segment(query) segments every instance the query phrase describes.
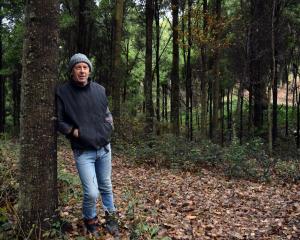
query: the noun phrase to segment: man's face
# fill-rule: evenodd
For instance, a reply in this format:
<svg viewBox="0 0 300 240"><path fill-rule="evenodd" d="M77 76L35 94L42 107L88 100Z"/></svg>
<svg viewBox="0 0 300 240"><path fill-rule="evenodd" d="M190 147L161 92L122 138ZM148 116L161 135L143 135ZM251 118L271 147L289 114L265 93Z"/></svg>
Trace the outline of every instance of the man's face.
<svg viewBox="0 0 300 240"><path fill-rule="evenodd" d="M85 62L82 62L75 64L72 70L72 75L73 79L78 85L85 86L87 84L88 80L88 79L90 72L88 64L84 63Z"/></svg>

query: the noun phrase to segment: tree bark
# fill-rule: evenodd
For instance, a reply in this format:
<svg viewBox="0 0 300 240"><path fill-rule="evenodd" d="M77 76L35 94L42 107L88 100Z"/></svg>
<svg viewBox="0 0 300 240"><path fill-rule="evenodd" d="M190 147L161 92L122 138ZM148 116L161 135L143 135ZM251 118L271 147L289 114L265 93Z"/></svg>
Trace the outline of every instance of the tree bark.
<svg viewBox="0 0 300 240"><path fill-rule="evenodd" d="M88 12L87 5L87 1L85 0L79 0L78 15L78 33L77 38L78 36L77 43L77 51L84 54L89 54L86 52L87 38L87 27L88 29L87 20L87 10Z"/></svg>
<svg viewBox="0 0 300 240"><path fill-rule="evenodd" d="M41 228L51 228L49 220L54 216L58 205L57 184L56 145L55 122L55 112L54 95L55 87L58 76L58 27L59 5L57 0L50 0L44 1L32 0L27 2L26 8L25 29L25 35L23 51L23 67L21 89L21 117L20 126L21 130L20 137L20 165L19 192L18 215L20 219L22 229L27 232L31 229L34 229L32 237L40 239Z"/></svg>
<svg viewBox="0 0 300 240"><path fill-rule="evenodd" d="M201 133L202 137L206 137L207 135L207 55L206 48L205 44L202 44L201 49L201 59L202 63L201 72L201 100L200 98L201 106ZM207 36L207 32L208 30L207 26L208 16L208 7L207 0L204 0L203 3L203 33L205 37Z"/></svg>
<svg viewBox="0 0 300 240"><path fill-rule="evenodd" d="M214 50L214 54L213 59L214 57L213 73L212 92L213 109L212 116L212 135L215 140L218 140L219 138L217 135L220 129L220 125L219 121L220 115L219 113L220 109L220 84L219 67L220 55L219 50L220 49L216 48ZM215 0L215 7L214 5L215 10L216 20L219 24L220 20L221 14L221 0ZM219 41L219 33L216 33L216 41Z"/></svg>
<svg viewBox="0 0 300 240"><path fill-rule="evenodd" d="M279 74L277 69L279 64L278 65L279 60L278 58L279 32L279 23L282 10L282 5L281 1L273 0L274 2L273 7L272 28L272 32L273 44L272 42L273 50L273 68L273 96L272 117L272 144L274 145L276 142L278 130L277 116L278 114L277 107L278 109L277 97L278 99L278 78Z"/></svg>
<svg viewBox="0 0 300 240"><path fill-rule="evenodd" d="M113 109L112 113L113 113L116 125L117 130L119 125L120 112L121 92L121 88L120 84L122 81L121 66L121 47L122 33L123 11L124 0L116 0L114 12L113 25L113 55L112 78L112 99Z"/></svg>
<svg viewBox="0 0 300 240"><path fill-rule="evenodd" d="M153 33L152 35L153 25L154 7L153 0L146 0L146 46L145 67L144 89L145 99L146 121L145 132L148 133L152 133L153 131L153 123L154 111L153 107L152 90L152 39Z"/></svg>
<svg viewBox="0 0 300 240"><path fill-rule="evenodd" d="M159 22L160 14L160 0L155 0L155 21L156 39L156 118L159 123L160 121L160 92L161 94L160 87L160 70L159 65L160 47L160 20Z"/></svg>
<svg viewBox="0 0 300 240"><path fill-rule="evenodd" d="M4 132L5 124L5 83L4 78L1 74L0 76L0 133L2 133ZM2 26L2 21L3 17L1 15L0 18L0 68L1 70L3 66L2 55L3 57L2 39L2 31L3 33ZM0 8L1 10L1 6L0 4Z"/></svg>
<svg viewBox="0 0 300 240"><path fill-rule="evenodd" d="M192 102L193 99L192 94L193 94L192 89L192 83L191 64L191 53L192 41L191 37L192 35L191 30L192 32L191 25L191 18L192 4L192 0L188 0L188 48L187 55L186 74L187 89L186 92L187 96L186 100L188 121L187 128L188 135L188 139L191 140L193 139L193 125Z"/></svg>
<svg viewBox="0 0 300 240"><path fill-rule="evenodd" d="M179 97L179 55L178 34L178 0L173 0L171 1L172 9L172 15L173 19L172 21L173 43L172 63L171 84L171 117L172 131L175 135L179 135L179 102L180 104Z"/></svg>
<svg viewBox="0 0 300 240"><path fill-rule="evenodd" d="M289 91L288 86L289 88L288 74L288 70L287 63L285 63L284 70L284 74L286 86L286 90L285 103L285 134L286 136L290 135L288 133L289 126L288 119L289 121L288 114L289 103L288 101Z"/></svg>
<svg viewBox="0 0 300 240"><path fill-rule="evenodd" d="M259 129L263 127L263 111L266 106L266 96L265 98L266 83L264 80L264 62L265 54L262 53L266 50L264 45L266 40L265 34L268 22L267 19L267 3L263 1L257 0L251 0L251 9L250 16L251 14L250 31L250 37L249 70L249 77L251 82L253 93L254 100L253 123L254 126Z"/></svg>

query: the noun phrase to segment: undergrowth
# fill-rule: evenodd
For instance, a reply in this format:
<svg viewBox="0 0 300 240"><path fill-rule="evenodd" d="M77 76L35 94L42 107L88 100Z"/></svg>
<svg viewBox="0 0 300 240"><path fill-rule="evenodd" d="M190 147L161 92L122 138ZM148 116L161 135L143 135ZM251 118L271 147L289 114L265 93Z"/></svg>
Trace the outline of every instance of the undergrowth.
<svg viewBox="0 0 300 240"><path fill-rule="evenodd" d="M152 134L144 134L143 129L143 125L138 121L123 121L122 134L115 135L114 140L114 151L126 155L131 162L135 164L144 164L152 166L168 168L194 172L201 172L201 168L207 168L231 178L239 178L257 181L270 181L274 180L285 181L298 181L300 178L300 166L299 159L300 153L292 139L278 138L272 156L267 152L268 146L264 139L258 137L254 138L250 138L241 145L238 139L234 139L231 143L223 147L208 140L203 140L189 141L183 136L174 137L172 134L168 133L158 135Z"/></svg>

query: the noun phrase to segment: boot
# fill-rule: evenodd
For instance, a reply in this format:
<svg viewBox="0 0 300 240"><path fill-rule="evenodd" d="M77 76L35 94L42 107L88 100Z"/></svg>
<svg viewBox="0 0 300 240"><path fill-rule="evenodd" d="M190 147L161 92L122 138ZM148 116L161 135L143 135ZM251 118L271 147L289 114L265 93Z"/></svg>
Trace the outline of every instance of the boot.
<svg viewBox="0 0 300 240"><path fill-rule="evenodd" d="M107 231L113 236L118 237L119 235L119 230L117 214L115 212L111 212L105 211L105 219L106 221L105 226Z"/></svg>
<svg viewBox="0 0 300 240"><path fill-rule="evenodd" d="M92 234L93 236L98 237L99 235L98 230L99 224L97 216L91 219L84 219L84 224L88 232Z"/></svg>

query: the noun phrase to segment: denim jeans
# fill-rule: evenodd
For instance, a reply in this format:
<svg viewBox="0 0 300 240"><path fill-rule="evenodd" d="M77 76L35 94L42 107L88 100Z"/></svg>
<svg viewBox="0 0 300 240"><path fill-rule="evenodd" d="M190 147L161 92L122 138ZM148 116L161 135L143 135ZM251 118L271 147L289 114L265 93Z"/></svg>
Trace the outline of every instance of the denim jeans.
<svg viewBox="0 0 300 240"><path fill-rule="evenodd" d="M97 214L96 209L96 205L98 197L100 191L104 211L108 211L111 212L115 211L112 188L111 177L111 172L112 168L111 161L111 148L110 143L104 147L98 150L74 150L74 156L76 163L76 165L82 185L83 189L83 206L82 204L83 218L88 219L94 218Z"/></svg>

